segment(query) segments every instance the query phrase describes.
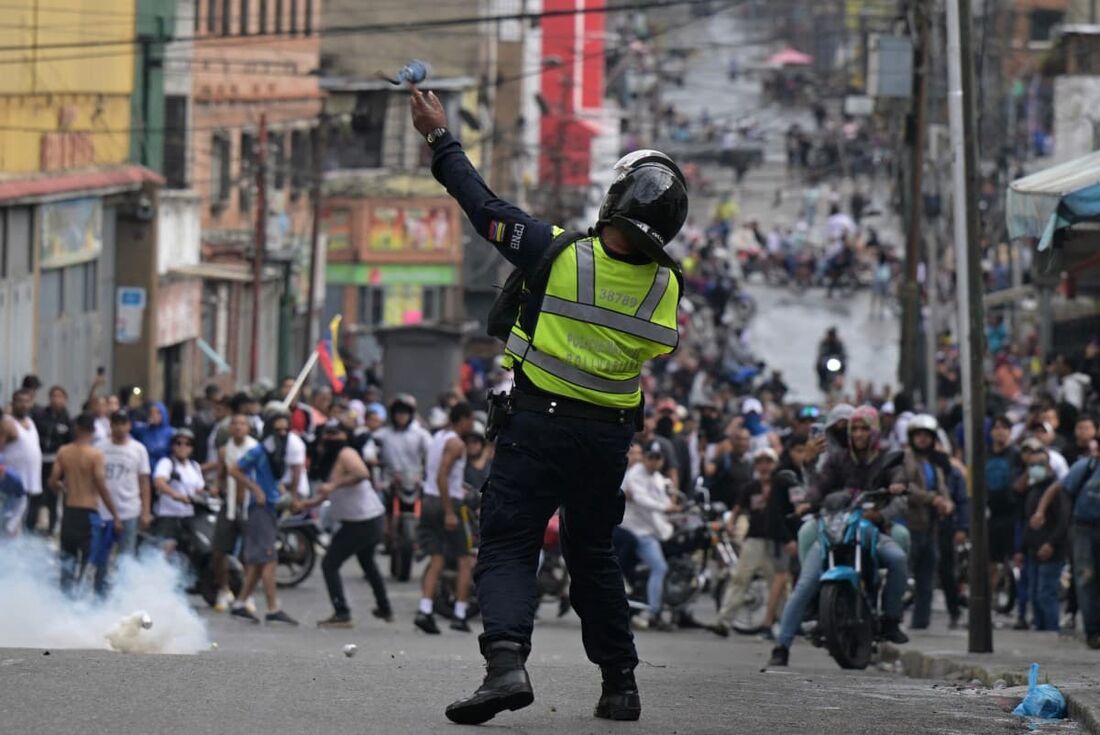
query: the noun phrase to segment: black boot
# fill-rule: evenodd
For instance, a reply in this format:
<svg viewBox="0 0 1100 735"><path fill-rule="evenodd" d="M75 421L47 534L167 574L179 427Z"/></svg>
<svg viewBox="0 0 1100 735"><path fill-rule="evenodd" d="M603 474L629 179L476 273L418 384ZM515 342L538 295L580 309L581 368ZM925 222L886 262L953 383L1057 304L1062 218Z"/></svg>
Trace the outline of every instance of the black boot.
<svg viewBox="0 0 1100 735"><path fill-rule="evenodd" d="M487 671L482 685L468 698L454 702L446 708L445 714L453 723L475 725L488 721L500 712L507 710L518 710L531 704L534 698L533 691L525 666L530 649L530 645L507 641L493 641L482 644L482 653L487 663Z"/></svg>
<svg viewBox="0 0 1100 735"><path fill-rule="evenodd" d="M782 645L776 645L773 649L771 656L766 666L771 667L784 667L789 665L789 647Z"/></svg>
<svg viewBox="0 0 1100 735"><path fill-rule="evenodd" d="M601 667L602 677L602 693L593 715L598 718L621 721L635 721L639 719L641 710L640 696L632 667Z"/></svg>
<svg viewBox="0 0 1100 735"><path fill-rule="evenodd" d="M909 642L909 638L900 628L900 620L889 618L884 618L883 621L882 635L885 640L897 644L904 644Z"/></svg>

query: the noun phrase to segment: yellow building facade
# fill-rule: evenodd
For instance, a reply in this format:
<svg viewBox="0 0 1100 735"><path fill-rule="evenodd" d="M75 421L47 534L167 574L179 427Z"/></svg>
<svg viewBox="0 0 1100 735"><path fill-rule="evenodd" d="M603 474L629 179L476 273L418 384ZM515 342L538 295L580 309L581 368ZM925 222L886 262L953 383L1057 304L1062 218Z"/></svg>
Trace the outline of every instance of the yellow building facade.
<svg viewBox="0 0 1100 735"><path fill-rule="evenodd" d="M7 175L60 170L126 162L129 154L135 42L135 0L7 0L0 30L0 172Z"/></svg>

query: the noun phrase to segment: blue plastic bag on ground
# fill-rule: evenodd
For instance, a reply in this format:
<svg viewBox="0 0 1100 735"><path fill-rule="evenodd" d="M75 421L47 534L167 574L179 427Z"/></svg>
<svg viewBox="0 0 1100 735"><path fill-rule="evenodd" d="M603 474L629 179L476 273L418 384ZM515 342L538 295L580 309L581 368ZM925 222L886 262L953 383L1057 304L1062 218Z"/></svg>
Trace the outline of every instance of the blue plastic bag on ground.
<svg viewBox="0 0 1100 735"><path fill-rule="evenodd" d="M1038 685L1039 666L1036 662L1030 666L1028 691L1021 703L1014 709L1013 714L1026 717L1030 716L1048 719L1063 719L1066 714L1066 702L1064 696L1055 686L1048 684Z"/></svg>

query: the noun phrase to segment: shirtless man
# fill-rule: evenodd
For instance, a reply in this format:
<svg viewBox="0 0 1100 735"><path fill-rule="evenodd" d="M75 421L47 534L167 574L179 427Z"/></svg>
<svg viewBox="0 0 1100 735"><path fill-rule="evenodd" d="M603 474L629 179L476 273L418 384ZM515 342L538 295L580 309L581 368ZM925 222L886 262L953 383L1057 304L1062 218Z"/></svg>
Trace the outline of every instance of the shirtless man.
<svg viewBox="0 0 1100 735"><path fill-rule="evenodd" d="M101 525L98 510L100 500L113 518L114 534L121 534L124 527L106 483L105 462L103 453L91 445L95 434L95 418L86 413L78 417L75 423L75 441L59 450L49 478L49 485L55 492L64 494L64 513L62 518L60 538L61 558L61 589L68 595L81 577L89 559L94 533Z"/></svg>

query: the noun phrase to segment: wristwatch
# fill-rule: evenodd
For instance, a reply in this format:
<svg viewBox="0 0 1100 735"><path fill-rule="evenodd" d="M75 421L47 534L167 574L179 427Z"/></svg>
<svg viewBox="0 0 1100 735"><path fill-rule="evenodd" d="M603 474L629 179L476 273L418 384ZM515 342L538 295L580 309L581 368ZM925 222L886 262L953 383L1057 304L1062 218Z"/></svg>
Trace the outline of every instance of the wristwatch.
<svg viewBox="0 0 1100 735"><path fill-rule="evenodd" d="M444 127L440 127L429 131L425 137L429 145L433 145L449 131Z"/></svg>

